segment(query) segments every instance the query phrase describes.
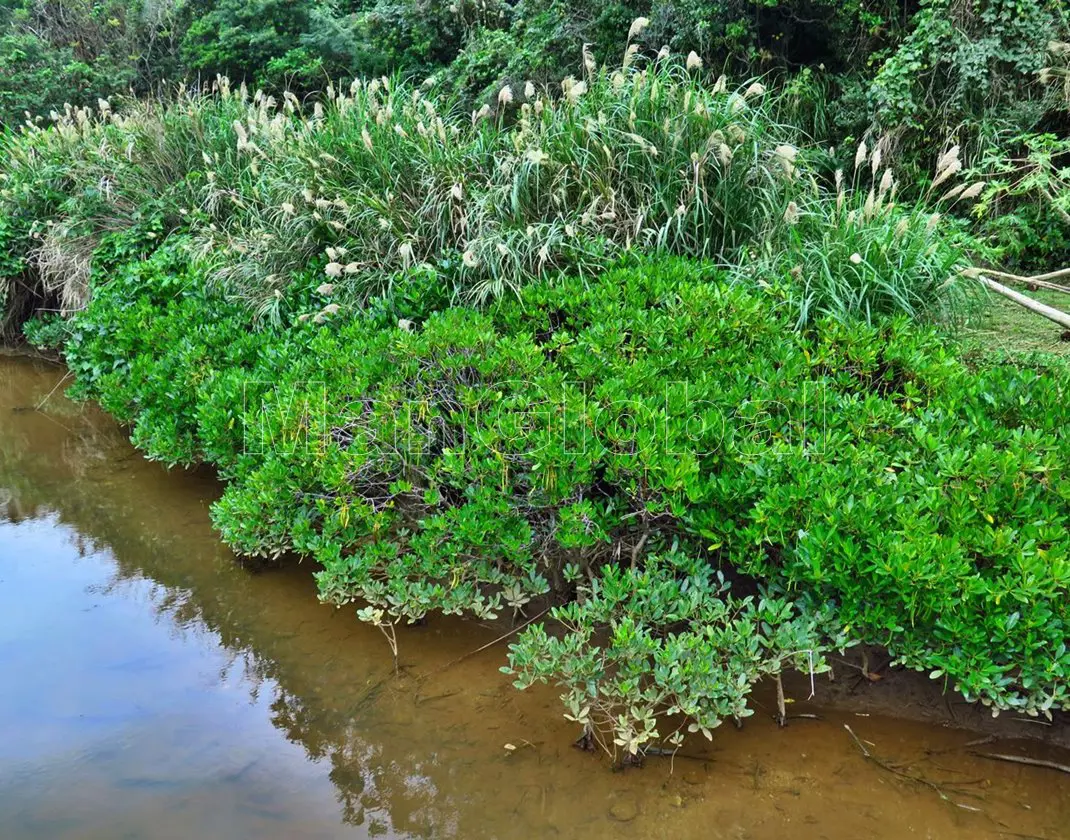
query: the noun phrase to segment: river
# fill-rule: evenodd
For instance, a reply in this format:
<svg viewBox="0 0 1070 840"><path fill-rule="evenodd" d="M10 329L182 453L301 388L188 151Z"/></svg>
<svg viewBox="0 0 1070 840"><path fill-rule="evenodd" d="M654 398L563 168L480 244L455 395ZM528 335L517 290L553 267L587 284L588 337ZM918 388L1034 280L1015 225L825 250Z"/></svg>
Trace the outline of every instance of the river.
<svg viewBox="0 0 1070 840"><path fill-rule="evenodd" d="M211 530L207 509L221 489L210 473L169 470L141 458L118 427L92 405L72 403L63 396L64 369L42 362L0 356L0 837L4 840L326 840L330 838L660 838L950 840L984 837L1070 839L1070 775L982 758L977 750L1029 755L1067 763L1068 754L1049 744L1002 739L977 747L978 732L815 706L801 695L793 710L819 715L779 730L761 709L740 732L728 727L715 732L713 744L689 742L675 759L653 758L642 768L613 773L605 760L570 747L576 733L562 717L554 689L517 692L502 673L503 644L470 656L502 629L439 619L398 634L402 673L395 677L389 648L377 631L358 622L352 611L319 605L308 563L266 569L236 561ZM843 726L848 724L876 760L867 759Z"/></svg>

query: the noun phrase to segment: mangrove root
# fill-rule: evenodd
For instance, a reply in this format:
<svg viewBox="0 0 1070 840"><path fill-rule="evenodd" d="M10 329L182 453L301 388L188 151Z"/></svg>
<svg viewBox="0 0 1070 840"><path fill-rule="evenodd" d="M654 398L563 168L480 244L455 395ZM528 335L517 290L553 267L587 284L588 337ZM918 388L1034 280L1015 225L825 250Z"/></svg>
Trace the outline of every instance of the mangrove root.
<svg viewBox="0 0 1070 840"><path fill-rule="evenodd" d="M974 754L981 757L1024 765L1050 769L1065 773L1070 774L1070 766L1044 760L1025 757L1002 754L986 753L975 752Z"/></svg>
<svg viewBox="0 0 1070 840"><path fill-rule="evenodd" d="M888 763L871 753L847 723L843 725L845 729L854 741L866 759L886 771L902 779L930 788L943 800L961 807L967 807L967 810L979 810L972 807L963 806L953 801L941 786L921 776L906 771L899 766Z"/></svg>

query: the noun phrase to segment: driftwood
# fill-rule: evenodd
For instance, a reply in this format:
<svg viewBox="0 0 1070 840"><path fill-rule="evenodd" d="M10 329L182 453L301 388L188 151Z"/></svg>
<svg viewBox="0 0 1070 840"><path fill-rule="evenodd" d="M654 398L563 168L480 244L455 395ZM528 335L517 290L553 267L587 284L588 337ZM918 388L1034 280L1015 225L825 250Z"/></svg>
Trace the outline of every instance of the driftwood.
<svg viewBox="0 0 1070 840"><path fill-rule="evenodd" d="M969 276L975 276L982 273L998 280L1026 285L1032 288L1041 288L1066 294L1070 294L1070 287L1058 284L1050 281L1066 278L1070 280L1070 268L1032 276L1016 274L988 269L984 270L976 269L970 269L965 273Z"/></svg>
<svg viewBox="0 0 1070 840"><path fill-rule="evenodd" d="M1070 268L1063 268L1055 271L1032 276L1011 274L1004 272L985 271L987 273L1010 279L1017 279L1026 282L1035 282L1039 281L1046 282L1065 278L1070 279Z"/></svg>
<svg viewBox="0 0 1070 840"><path fill-rule="evenodd" d="M1070 287L1035 279L1013 275L1006 275L1002 273L988 272L994 277L998 279L1022 284L1028 286L1031 290L1042 289L1048 290L1070 295Z"/></svg>

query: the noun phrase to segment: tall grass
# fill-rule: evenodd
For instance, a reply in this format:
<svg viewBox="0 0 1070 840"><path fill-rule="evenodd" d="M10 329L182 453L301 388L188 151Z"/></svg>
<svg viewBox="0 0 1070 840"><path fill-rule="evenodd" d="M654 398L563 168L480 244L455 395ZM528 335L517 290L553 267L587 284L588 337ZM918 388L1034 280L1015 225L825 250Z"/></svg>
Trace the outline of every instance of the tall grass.
<svg viewBox="0 0 1070 840"><path fill-rule="evenodd" d="M757 81L735 87L706 75L697 62L663 54L644 60L630 47L619 66L597 68L588 57L581 74L549 89L529 83L506 88L476 112L463 111L431 85L418 86L395 79L356 80L343 91L330 85L318 101L302 102L288 92L278 99L219 80L204 93L182 93L169 102L135 102L117 110L102 101L97 109L68 109L3 138L0 192L0 283L22 272L31 274L70 311L84 302L101 245L110 233L134 230L147 242L179 229L191 234L197 256L222 288L264 318L280 318L295 279L319 271L335 306L357 306L415 272L434 277L456 299L476 303L508 293L537 277L562 272L594 275L629 252L675 254L733 265L759 254L744 275L790 283L801 326L823 311L869 319L892 310L927 318L954 312L961 304L958 285L947 282L963 259L940 220L922 207L900 207L874 152L855 172L871 170L874 184L825 187L812 172L798 132L775 119L787 106Z"/></svg>
<svg viewBox="0 0 1070 840"><path fill-rule="evenodd" d="M850 174L837 170L830 185L800 169L799 188L783 206L783 225L765 243L763 255L744 272L765 281L776 280L788 288L799 328L825 315L869 322L888 315L905 314L918 321L955 322L967 315L979 300L980 286L961 275L969 263L967 256L968 238L956 232L936 208L978 198L981 184L949 186L961 167L956 149L943 157L932 179L928 197L923 203L901 204L897 201L898 185L886 154L887 142L881 138L870 148L863 142L858 148ZM795 170L794 161L785 164Z"/></svg>
<svg viewBox="0 0 1070 840"><path fill-rule="evenodd" d="M233 195L231 185L216 180L217 198L241 201L243 208L228 224L200 231L200 247L228 288L250 300L284 291L289 274L320 258L338 293L358 298L381 292L415 266L436 271L461 299L480 301L506 293L537 276L562 270L587 274L598 272L630 250L673 253L726 261L768 227L770 209L785 184L769 153L790 130L771 121L768 97L759 84L731 91L724 81L712 86L665 58L645 66L593 69L580 79L566 79L559 90L502 88L494 105L464 114L429 91L387 79L353 83L348 93L334 93L321 105L280 122L276 104L265 98L253 106L239 128L239 143L256 173L249 190Z"/></svg>
<svg viewBox="0 0 1070 840"><path fill-rule="evenodd" d="M31 275L45 295L57 294L59 303L66 312L81 307L88 293L94 253L107 235L142 227L147 236L162 236L199 218L205 224L214 222L199 208L207 187L207 161L229 180L239 182L245 165L234 147L232 122L245 111L244 106L228 97L182 95L165 104L153 101L131 102L120 112L101 99L96 109L67 107L63 112L53 112L48 122L29 122L18 132L0 136L0 207L7 223L0 225L0 285L21 274Z"/></svg>

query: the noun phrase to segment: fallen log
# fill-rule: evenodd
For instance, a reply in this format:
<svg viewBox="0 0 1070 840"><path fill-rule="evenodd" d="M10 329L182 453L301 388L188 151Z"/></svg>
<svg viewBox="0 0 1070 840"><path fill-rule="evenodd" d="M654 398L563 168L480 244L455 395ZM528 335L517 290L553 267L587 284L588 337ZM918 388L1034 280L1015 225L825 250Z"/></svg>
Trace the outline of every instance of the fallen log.
<svg viewBox="0 0 1070 840"><path fill-rule="evenodd" d="M982 274L998 280L1022 284L1035 288L1041 288L1066 294L1070 294L1070 287L1051 282L1049 281L1065 278L1070 278L1070 268L1033 276L1016 274L990 269L971 268L966 270L963 274L975 278Z"/></svg>
<svg viewBox="0 0 1070 840"><path fill-rule="evenodd" d="M1011 289L979 272L971 272L966 276L972 276L987 288L1015 302L1024 308L1050 320L1061 326L1066 330L1070 331L1070 315L1052 307L1034 300L1027 296Z"/></svg>

